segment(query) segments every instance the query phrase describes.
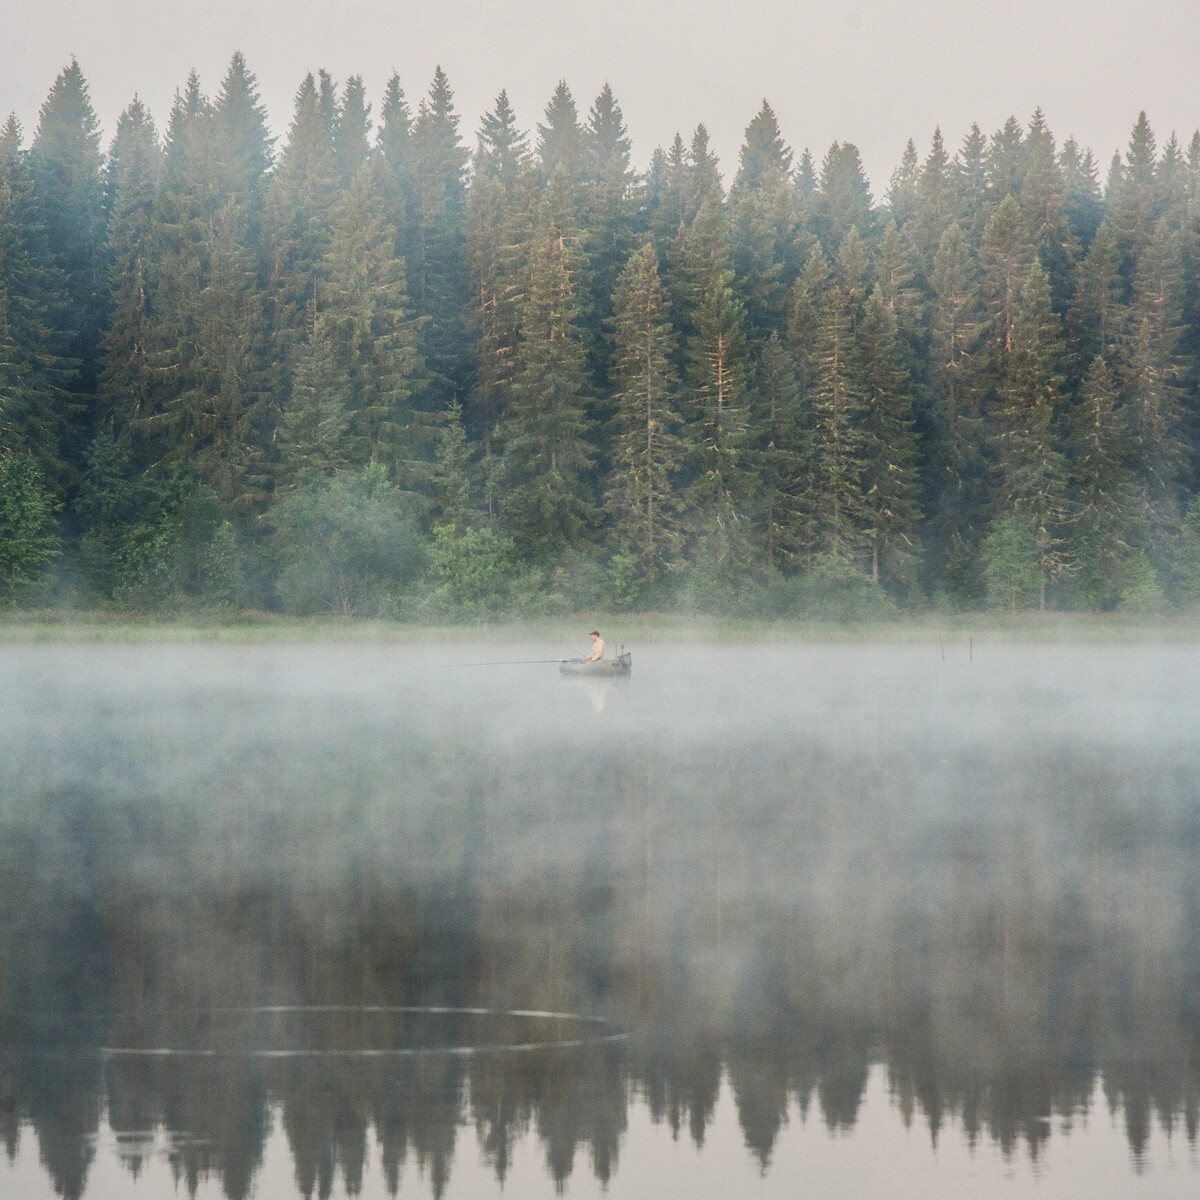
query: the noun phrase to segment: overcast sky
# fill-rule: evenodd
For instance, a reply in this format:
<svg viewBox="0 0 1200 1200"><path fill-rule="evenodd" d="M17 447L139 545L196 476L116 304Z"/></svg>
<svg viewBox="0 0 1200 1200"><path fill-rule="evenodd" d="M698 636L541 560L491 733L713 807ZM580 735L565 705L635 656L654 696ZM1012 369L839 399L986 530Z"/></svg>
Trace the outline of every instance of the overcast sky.
<svg viewBox="0 0 1200 1200"><path fill-rule="evenodd" d="M39 107L56 74L73 55L79 59L108 140L120 111L136 91L163 127L173 93L195 66L207 92L215 91L232 51L241 49L256 75L276 133L286 133L294 93L305 72L325 66L339 80L361 73L376 108L387 77L395 69L414 108L439 62L450 76L465 139L473 146L479 116L506 87L523 127L533 130L558 79L566 78L583 115L606 80L622 105L639 167L679 129L687 137L698 122L706 123L728 179L734 170L743 129L766 97L794 151L809 147L818 159L834 139L857 144L877 195L884 191L909 136L923 154L937 125L953 148L975 121L989 134L1013 114L1024 123L1039 104L1060 142L1070 135L1094 149L1103 169L1144 108L1161 144L1173 128L1185 142L1200 121L1200 2L1181 0L739 0L368 0L3 0L4 49L0 51L0 116L14 109L31 136Z"/></svg>

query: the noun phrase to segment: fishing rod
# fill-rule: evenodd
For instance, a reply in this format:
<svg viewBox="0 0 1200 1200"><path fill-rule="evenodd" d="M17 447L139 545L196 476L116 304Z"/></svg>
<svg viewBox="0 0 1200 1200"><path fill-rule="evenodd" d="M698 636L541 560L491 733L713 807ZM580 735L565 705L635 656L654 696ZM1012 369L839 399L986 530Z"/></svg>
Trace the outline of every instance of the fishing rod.
<svg viewBox="0 0 1200 1200"><path fill-rule="evenodd" d="M450 664L448 669L518 665L540 665L557 664L568 660L560 658L545 660L510 660L487 662L480 662L460 664Z"/></svg>

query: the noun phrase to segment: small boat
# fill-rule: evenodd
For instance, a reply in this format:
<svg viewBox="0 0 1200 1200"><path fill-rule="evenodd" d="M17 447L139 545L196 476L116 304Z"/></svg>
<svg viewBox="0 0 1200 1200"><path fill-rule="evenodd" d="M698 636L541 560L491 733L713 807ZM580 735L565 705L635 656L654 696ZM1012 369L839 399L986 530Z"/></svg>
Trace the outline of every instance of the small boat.
<svg viewBox="0 0 1200 1200"><path fill-rule="evenodd" d="M563 675L595 677L627 676L631 674L632 658L631 652L625 652L612 659L600 660L586 662L580 659L565 660L560 663L560 671Z"/></svg>

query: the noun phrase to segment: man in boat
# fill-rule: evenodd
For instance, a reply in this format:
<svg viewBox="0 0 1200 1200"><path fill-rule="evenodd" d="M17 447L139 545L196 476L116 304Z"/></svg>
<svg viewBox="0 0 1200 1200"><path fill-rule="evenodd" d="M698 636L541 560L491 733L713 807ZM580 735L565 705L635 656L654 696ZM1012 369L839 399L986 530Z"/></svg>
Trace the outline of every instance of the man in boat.
<svg viewBox="0 0 1200 1200"><path fill-rule="evenodd" d="M597 630L592 630L590 634L592 642L592 650L586 657L581 660L584 663L600 661L603 657L605 647L602 638Z"/></svg>

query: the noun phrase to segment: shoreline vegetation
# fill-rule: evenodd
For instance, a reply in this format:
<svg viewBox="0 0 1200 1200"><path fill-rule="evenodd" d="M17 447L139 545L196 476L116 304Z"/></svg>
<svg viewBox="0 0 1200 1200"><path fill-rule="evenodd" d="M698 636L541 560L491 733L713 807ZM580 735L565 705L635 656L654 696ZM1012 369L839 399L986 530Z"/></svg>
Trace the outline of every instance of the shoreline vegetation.
<svg viewBox="0 0 1200 1200"><path fill-rule="evenodd" d="M575 618L556 617L548 620L500 620L467 624L423 624L381 619L347 619L339 616L297 617L256 611L218 616L190 613L138 617L126 613L29 610L0 614L0 645L56 642L137 644L186 643L270 644L335 642L400 645L509 643L516 647L561 641L565 654L585 641L582 630L599 624L611 644L622 642L634 650L655 644L704 643L741 643L818 644L827 642L921 644L958 651L991 643L1099 643L1200 642L1200 614L1159 615L1050 612L1045 613L897 614L893 619L856 622L813 619L771 620L674 614L587 613Z"/></svg>
<svg viewBox="0 0 1200 1200"><path fill-rule="evenodd" d="M13 116L0 127L0 604L79 611L335 614L428 625L515 618L564 620L580 612L693 613L724 620L883 623L928 612L1116 611L1156 618L1200 606L1200 138L1157 140L1143 113L1108 169L1072 139L1059 144L1041 112L947 147L936 129L925 153L909 140L889 185L874 194L852 143L792 151L767 100L748 123L737 163L718 163L702 124L638 164L618 101L606 84L586 113L562 81L532 129L500 93L472 136L463 129L443 70L414 104L393 76L374 113L360 77L305 76L286 136L273 139L254 75L239 52L212 94L193 72L159 121L135 97L105 144L81 66L72 60L53 83L30 139Z"/></svg>

